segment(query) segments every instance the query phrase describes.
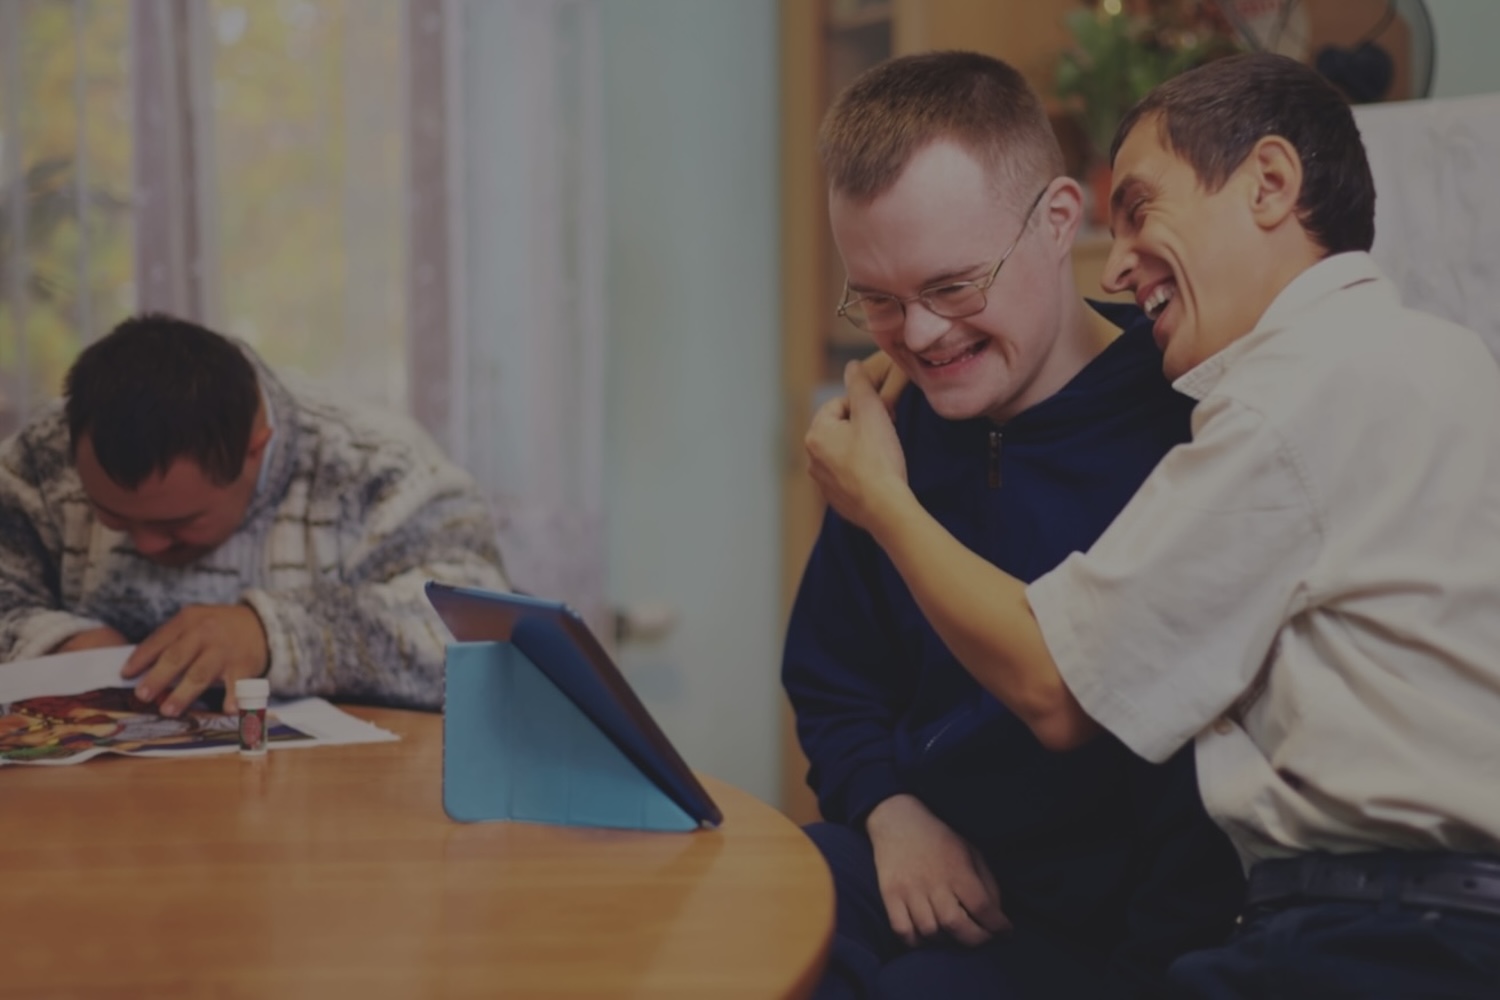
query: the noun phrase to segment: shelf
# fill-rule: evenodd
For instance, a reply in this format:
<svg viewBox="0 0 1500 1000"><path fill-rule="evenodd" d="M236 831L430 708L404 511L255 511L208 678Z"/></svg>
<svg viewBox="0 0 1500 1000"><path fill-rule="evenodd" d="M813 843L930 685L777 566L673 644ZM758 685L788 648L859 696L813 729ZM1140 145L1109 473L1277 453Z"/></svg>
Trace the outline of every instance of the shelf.
<svg viewBox="0 0 1500 1000"><path fill-rule="evenodd" d="M894 18L894 4L886 0L829 0L826 27L830 33L859 31L873 27L892 25Z"/></svg>

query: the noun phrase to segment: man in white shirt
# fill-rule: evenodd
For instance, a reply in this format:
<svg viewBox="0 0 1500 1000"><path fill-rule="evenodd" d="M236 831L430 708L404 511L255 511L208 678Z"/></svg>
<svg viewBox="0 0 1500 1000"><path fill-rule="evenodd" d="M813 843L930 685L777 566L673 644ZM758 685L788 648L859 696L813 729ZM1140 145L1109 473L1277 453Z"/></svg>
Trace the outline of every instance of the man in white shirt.
<svg viewBox="0 0 1500 1000"><path fill-rule="evenodd" d="M861 371L845 373L851 396L820 411L807 438L812 470L833 506L878 539L934 626L967 669L1057 751L1077 747L1105 730L1153 761L1194 740L1205 806L1237 845L1251 877L1242 925L1229 945L1181 958L1171 975L1185 996L1494 996L1500 973L1500 373L1476 334L1405 308L1366 253L1373 241L1374 185L1349 107L1312 69L1264 53L1218 61L1157 88L1119 126L1113 158L1113 245L1105 285L1130 292L1155 320L1153 331L1177 389L1196 398L1192 441L1171 451L1096 545L1026 586L965 550L913 502L886 415Z"/></svg>

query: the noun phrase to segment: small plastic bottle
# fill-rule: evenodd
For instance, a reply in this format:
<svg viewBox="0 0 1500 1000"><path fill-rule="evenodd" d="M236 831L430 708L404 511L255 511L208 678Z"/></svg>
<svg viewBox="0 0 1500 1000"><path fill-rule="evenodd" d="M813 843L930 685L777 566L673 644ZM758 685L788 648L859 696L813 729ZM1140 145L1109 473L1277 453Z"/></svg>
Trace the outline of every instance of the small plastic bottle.
<svg viewBox="0 0 1500 1000"><path fill-rule="evenodd" d="M267 750L266 708L269 695L269 681L264 678L248 678L235 681L235 695L239 708L239 748L242 756L263 756Z"/></svg>

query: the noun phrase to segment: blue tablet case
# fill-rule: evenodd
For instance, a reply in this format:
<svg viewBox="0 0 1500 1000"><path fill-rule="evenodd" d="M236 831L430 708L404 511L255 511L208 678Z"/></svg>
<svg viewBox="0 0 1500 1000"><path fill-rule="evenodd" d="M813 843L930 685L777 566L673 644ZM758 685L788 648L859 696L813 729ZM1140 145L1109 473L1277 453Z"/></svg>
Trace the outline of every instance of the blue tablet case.
<svg viewBox="0 0 1500 1000"><path fill-rule="evenodd" d="M641 772L516 646L509 642L452 643L447 649L444 724L443 800L447 815L459 821L512 820L564 825L659 831L691 831L700 825Z"/></svg>

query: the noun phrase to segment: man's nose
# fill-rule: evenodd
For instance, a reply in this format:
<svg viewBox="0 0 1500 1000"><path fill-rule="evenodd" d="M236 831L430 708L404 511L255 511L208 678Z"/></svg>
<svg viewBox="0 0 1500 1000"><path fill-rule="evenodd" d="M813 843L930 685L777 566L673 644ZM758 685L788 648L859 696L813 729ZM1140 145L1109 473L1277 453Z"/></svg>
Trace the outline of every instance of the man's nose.
<svg viewBox="0 0 1500 1000"><path fill-rule="evenodd" d="M920 353L939 341L953 325L953 320L937 315L920 300L916 300L906 306L903 341L906 348L913 353Z"/></svg>
<svg viewBox="0 0 1500 1000"><path fill-rule="evenodd" d="M1113 238L1101 277L1101 286L1106 293L1115 294L1130 290L1136 257L1128 239L1118 236Z"/></svg>

